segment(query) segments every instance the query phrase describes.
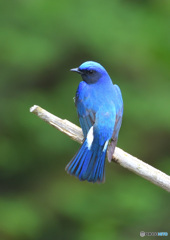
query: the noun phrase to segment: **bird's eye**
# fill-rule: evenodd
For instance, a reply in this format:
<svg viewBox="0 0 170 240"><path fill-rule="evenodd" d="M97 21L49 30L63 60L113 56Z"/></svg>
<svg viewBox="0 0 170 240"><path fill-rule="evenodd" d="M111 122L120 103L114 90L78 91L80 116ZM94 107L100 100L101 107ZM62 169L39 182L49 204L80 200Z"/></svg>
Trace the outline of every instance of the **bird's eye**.
<svg viewBox="0 0 170 240"><path fill-rule="evenodd" d="M94 71L93 70L89 70L89 73L92 74L93 74Z"/></svg>

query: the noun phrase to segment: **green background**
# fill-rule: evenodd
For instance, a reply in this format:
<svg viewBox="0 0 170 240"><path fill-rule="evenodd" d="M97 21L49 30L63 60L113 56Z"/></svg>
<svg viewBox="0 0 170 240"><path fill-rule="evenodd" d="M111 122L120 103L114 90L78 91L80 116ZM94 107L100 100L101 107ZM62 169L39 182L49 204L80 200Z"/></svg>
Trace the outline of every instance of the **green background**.
<svg viewBox="0 0 170 240"><path fill-rule="evenodd" d="M114 83L120 86L124 101L124 114L122 127L119 136L118 146L124 150L166 173L170 173L170 43L170 5L168 0L143 0L85 1L77 0L54 1L50 0L8 1L1 0L0 5L0 240L47 240L62 239L87 240L140 239L139 231L152 232L168 232L170 228L169 219L170 210L169 205L169 196L167 192L116 164L106 162L106 182L100 185L82 182L66 173L64 169L79 148L79 144L73 141L29 112L29 108L35 104L39 105L57 116L79 124L73 98L81 77L68 71L71 68L76 67L86 60L93 60L101 63L108 71ZM157 237L148 237L149 240Z"/></svg>

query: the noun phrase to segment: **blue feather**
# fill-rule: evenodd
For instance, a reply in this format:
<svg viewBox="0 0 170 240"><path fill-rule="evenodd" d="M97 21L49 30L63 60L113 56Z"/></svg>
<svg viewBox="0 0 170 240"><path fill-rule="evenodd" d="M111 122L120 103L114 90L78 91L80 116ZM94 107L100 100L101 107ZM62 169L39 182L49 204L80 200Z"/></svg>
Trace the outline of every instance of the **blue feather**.
<svg viewBox="0 0 170 240"><path fill-rule="evenodd" d="M106 152L107 151L103 152L103 147L105 146L98 146L100 147L94 150L94 148L96 148L97 147L93 145L91 149L89 150L87 146L87 141L85 141L82 146L78 152L73 158L70 162L66 167L66 170L69 174L74 175L80 179L81 181L86 180L90 182L100 182L104 181L104 169Z"/></svg>

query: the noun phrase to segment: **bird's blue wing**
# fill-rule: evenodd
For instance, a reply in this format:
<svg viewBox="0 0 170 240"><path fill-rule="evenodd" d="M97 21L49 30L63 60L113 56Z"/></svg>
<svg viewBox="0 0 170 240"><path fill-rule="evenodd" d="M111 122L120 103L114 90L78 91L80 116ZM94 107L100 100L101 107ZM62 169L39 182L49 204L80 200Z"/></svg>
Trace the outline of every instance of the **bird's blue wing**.
<svg viewBox="0 0 170 240"><path fill-rule="evenodd" d="M115 96L116 100L115 98L116 104L117 112L119 112L119 114L121 117L122 119L123 113L123 101L121 91L118 85L115 84L114 87L115 92Z"/></svg>
<svg viewBox="0 0 170 240"><path fill-rule="evenodd" d="M88 132L92 125L93 126L95 122L95 116L96 114L94 110L89 106L90 100L90 96L86 90L84 94L83 88L88 86L84 86L84 82L81 82L76 92L75 103L76 106L80 124L83 131L84 137L86 138Z"/></svg>
<svg viewBox="0 0 170 240"><path fill-rule="evenodd" d="M120 88L116 85L114 85L116 97L115 102L116 112L116 116L114 129L111 140L110 144L108 148L107 157L108 155L108 161L110 162L112 158L112 156L114 152L118 139L118 136L122 121L123 113L123 101L121 92Z"/></svg>
<svg viewBox="0 0 170 240"><path fill-rule="evenodd" d="M95 113L91 111L88 111L87 109L86 114L87 115L81 115L77 114L79 115L79 119L81 127L83 131L84 137L86 138L88 132L92 125L93 127L95 120Z"/></svg>
<svg viewBox="0 0 170 240"><path fill-rule="evenodd" d="M116 120L113 134L112 138L116 138L116 139L118 138L118 134L121 126L123 114L123 101L121 92L120 88L116 85L114 85L116 96L115 107L116 105Z"/></svg>

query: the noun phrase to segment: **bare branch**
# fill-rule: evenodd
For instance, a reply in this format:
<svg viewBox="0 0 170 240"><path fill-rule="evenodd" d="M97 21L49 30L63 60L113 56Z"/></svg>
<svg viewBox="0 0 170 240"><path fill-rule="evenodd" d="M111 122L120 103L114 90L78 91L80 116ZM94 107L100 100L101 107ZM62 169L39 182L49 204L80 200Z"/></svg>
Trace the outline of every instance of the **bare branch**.
<svg viewBox="0 0 170 240"><path fill-rule="evenodd" d="M146 179L156 185L164 189L169 192L170 192L170 176L169 176L157 169L144 162L129 154L117 147L116 147L112 160L115 161L123 167L128 169L129 170ZM59 130L67 135L75 141L82 143L83 141L83 134L81 128L80 128L74 124L66 120L61 119L52 114L38 106L34 105L34 106L30 108L30 111L42 119L46 122Z"/></svg>

